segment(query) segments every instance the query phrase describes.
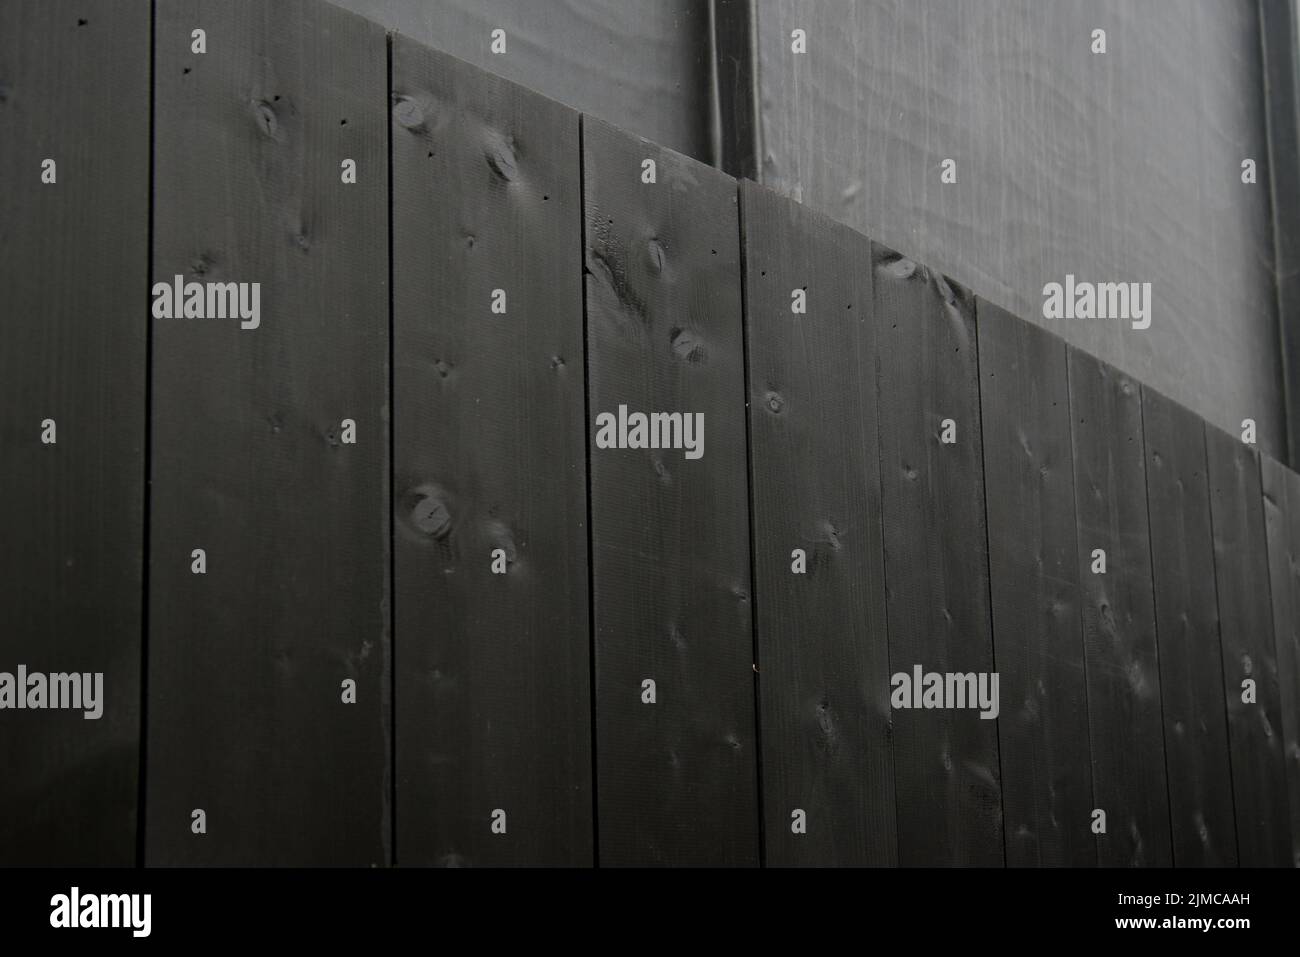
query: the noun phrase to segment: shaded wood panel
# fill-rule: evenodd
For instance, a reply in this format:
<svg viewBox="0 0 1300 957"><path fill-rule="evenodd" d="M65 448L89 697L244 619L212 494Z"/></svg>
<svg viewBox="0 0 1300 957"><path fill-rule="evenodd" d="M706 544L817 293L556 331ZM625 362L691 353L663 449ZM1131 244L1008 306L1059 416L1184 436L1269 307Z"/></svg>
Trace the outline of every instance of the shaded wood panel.
<svg viewBox="0 0 1300 957"><path fill-rule="evenodd" d="M0 865L129 866L135 863L140 719L148 300L149 5L118 0L92 4L56 0L0 4L0 279L0 520L6 546L0 550L0 671L18 685L20 667L30 675L78 674L77 708L9 711L37 687L27 683L1 690L6 704L0 715Z"/></svg>
<svg viewBox="0 0 1300 957"><path fill-rule="evenodd" d="M151 864L383 866L390 857L390 611L386 39L381 28L327 4L300 0L215 5L183 0L156 5L153 280L164 283L259 283L257 319L154 318L153 326L152 463L146 860ZM206 53L192 53L195 29L205 30ZM355 162L356 183L344 182L348 160Z"/></svg>
<svg viewBox="0 0 1300 957"><path fill-rule="evenodd" d="M1291 856L1277 664L1274 645L1268 562L1258 453L1234 436L1207 425L1206 437L1224 685L1227 710L1239 857L1241 866L1290 866Z"/></svg>
<svg viewBox="0 0 1300 957"><path fill-rule="evenodd" d="M1218 602L1214 586L1214 550L1203 423L1192 412L1145 386L1142 391L1153 588L1158 642L1173 858L1177 867L1231 867L1237 864L1236 830L1226 712L1223 703L1223 661L1220 651Z"/></svg>
<svg viewBox="0 0 1300 957"><path fill-rule="evenodd" d="M392 97L395 574L398 860L402 864L590 865L593 859L587 542L578 114L542 97L401 37L394 37Z"/></svg>
<svg viewBox="0 0 1300 957"><path fill-rule="evenodd" d="M717 171L584 116L583 148L591 525L595 650L599 860L601 864L753 865L759 855L743 340L736 183ZM681 413L679 431L653 449L633 436L632 414ZM648 160L654 162L655 182L643 182ZM607 428L614 447L601 447L601 429Z"/></svg>
<svg viewBox="0 0 1300 957"><path fill-rule="evenodd" d="M877 326L873 312L869 240L759 186L741 184L753 511L753 533L766 865L886 865L897 863L877 431ZM806 293L807 312L793 313L793 290Z"/></svg>
<svg viewBox="0 0 1300 957"><path fill-rule="evenodd" d="M1097 851L1089 827L1092 804L1092 772L1076 546L1075 477L1070 437L1067 348L1062 341L978 299L979 366L994 641L1003 710L999 720L1007 860L1009 866L1093 866Z"/></svg>
<svg viewBox="0 0 1300 957"><path fill-rule="evenodd" d="M1300 477L1269 457L1261 456L1261 465L1277 663L1282 745L1289 804L1289 818L1292 864L1300 867L1300 613Z"/></svg>
<svg viewBox="0 0 1300 957"><path fill-rule="evenodd" d="M1069 349L1070 419L1075 477L1078 559L1095 807L1106 813L1106 831L1097 835L1098 864L1111 867L1173 866L1151 561L1140 386L1113 367L1075 349Z"/></svg>
<svg viewBox="0 0 1300 957"><path fill-rule="evenodd" d="M995 671L991 625L974 298L936 272L877 245L873 254L874 312L880 335L879 436L890 669L915 684L916 673L990 675ZM979 708L895 708L893 718L900 863L907 865L1002 865L1004 858L997 720L981 718ZM913 701L924 700L912 687Z"/></svg>

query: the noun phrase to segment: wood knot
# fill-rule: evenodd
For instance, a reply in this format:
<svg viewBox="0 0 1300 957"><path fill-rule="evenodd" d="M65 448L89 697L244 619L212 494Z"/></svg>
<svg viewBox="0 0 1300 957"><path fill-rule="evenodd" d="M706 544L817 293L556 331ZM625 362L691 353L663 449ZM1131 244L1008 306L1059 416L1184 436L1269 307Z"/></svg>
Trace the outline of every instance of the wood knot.
<svg viewBox="0 0 1300 957"><path fill-rule="evenodd" d="M882 263L880 269L886 277L900 280L909 278L916 272L917 264L908 258L896 255Z"/></svg>
<svg viewBox="0 0 1300 957"><path fill-rule="evenodd" d="M507 181L514 181L518 174L517 161L513 144L500 135L491 135L485 153L487 161L490 167L498 176Z"/></svg>
<svg viewBox="0 0 1300 957"><path fill-rule="evenodd" d="M701 362L706 356L702 345L691 331L680 327L673 327L670 331L670 342L673 352L679 357L691 363Z"/></svg>
<svg viewBox="0 0 1300 957"><path fill-rule="evenodd" d="M450 535L455 525L450 508L441 490L430 486L422 486L412 491L409 518L412 526L420 532L439 541L445 541Z"/></svg>
<svg viewBox="0 0 1300 957"><path fill-rule="evenodd" d="M405 96L399 96L395 101L392 112L394 117L401 126L413 132L426 132L425 116L420 104L413 98Z"/></svg>
<svg viewBox="0 0 1300 957"><path fill-rule="evenodd" d="M269 138L276 138L278 131L278 117L272 105L264 100L259 100L254 103L254 118L259 130Z"/></svg>

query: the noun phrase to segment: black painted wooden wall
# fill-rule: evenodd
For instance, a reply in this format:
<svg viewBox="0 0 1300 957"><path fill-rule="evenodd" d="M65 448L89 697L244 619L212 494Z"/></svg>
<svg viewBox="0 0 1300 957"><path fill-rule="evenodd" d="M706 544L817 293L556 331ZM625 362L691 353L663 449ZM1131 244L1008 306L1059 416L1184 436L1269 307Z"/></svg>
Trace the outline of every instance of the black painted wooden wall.
<svg viewBox="0 0 1300 957"><path fill-rule="evenodd" d="M158 3L152 24L136 4L85 14L62 1L0 6L0 213L3 567L0 670L104 672L105 715L0 708L0 863L456 865L1291 865L1300 839L1298 588L1300 479L1247 443L943 276L805 208L315 0ZM150 282L261 282L261 323L152 317ZM999 674L999 712L895 707L893 677L914 669ZM602 447L594 424L619 409L704 414L703 450ZM73 74L50 74L50 61L90 37Z"/></svg>
<svg viewBox="0 0 1300 957"><path fill-rule="evenodd" d="M742 199L757 655L762 755L765 862L770 866L807 864L890 865L897 862L895 785L888 696L889 654L886 630L879 463L876 441L879 410L872 378L879 364L878 325L872 293L871 246L865 237L751 183L741 184ZM792 292L807 292L808 312L792 313ZM801 814L805 831L796 834L795 823Z"/></svg>
<svg viewBox="0 0 1300 957"><path fill-rule="evenodd" d="M397 36L392 43L394 530L396 629L405 636L396 673L397 820L400 863L588 865L593 861L584 399L581 266L575 230L581 208L578 113ZM504 812L505 834L490 829L496 811ZM502 313L491 307L499 289Z"/></svg>
<svg viewBox="0 0 1300 957"><path fill-rule="evenodd" d="M584 242L589 424L603 413L666 411L704 415L703 457L692 459L676 449L598 449L589 432L591 542L599 860L606 865L668 864L753 865L759 860L749 527L746 490L745 362L743 345L737 191L735 181L711 168L588 117L583 122Z"/></svg>
<svg viewBox="0 0 1300 957"><path fill-rule="evenodd" d="M145 861L151 864L383 865L391 854L389 527L388 215L385 33L369 21L313 0L260 0L217 6L187 0L158 5L155 27L152 260L154 281L260 281L261 317L256 329L219 319L153 319L145 828ZM192 30L205 29L207 53L193 53ZM342 181L346 160L356 161L357 183ZM355 703L345 702L348 681L355 683Z"/></svg>
<svg viewBox="0 0 1300 957"><path fill-rule="evenodd" d="M103 672L103 717L88 721L78 712L0 711L0 864L129 864L135 859L141 700L148 306L150 23L148 6L123 0L98 5L92 16L73 0L0 5L0 274L0 607L0 672Z"/></svg>

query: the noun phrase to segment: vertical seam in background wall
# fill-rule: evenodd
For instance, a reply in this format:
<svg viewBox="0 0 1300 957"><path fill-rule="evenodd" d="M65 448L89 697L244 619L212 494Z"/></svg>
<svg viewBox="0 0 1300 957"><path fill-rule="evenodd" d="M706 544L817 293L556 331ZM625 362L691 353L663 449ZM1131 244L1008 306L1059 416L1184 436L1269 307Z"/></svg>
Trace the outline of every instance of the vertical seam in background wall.
<svg viewBox="0 0 1300 957"><path fill-rule="evenodd" d="M1074 434L1076 409L1072 378L1071 345L1065 344L1065 361L1067 408L1069 415L1069 428L1066 436L1069 446L1074 522L1076 536L1074 562L1076 570L1076 593L1077 611L1080 627L1082 677L1088 733L1087 741L1088 767L1093 810L1098 809L1096 771L1093 752L1093 729L1088 674L1088 636L1084 605L1087 600L1083 568L1080 560L1083 544L1079 533L1078 474L1076 470ZM1101 867L1101 856L1095 833L1091 840L1094 852L1093 867ZM1089 829L1092 823L1090 814Z"/></svg>
<svg viewBox="0 0 1300 957"><path fill-rule="evenodd" d="M760 136L757 87L758 67L757 59L756 6L751 0L710 0L708 15L709 36L708 49L710 59L707 98L710 110L709 134L712 164L735 178L759 179Z"/></svg>
<svg viewBox="0 0 1300 957"><path fill-rule="evenodd" d="M751 128L748 139L752 151L751 164L751 178L757 182L762 182L762 118L759 81L761 68L759 55L758 12L758 4L752 0L744 0L748 12L746 27L748 62L748 74L745 86Z"/></svg>
<svg viewBox="0 0 1300 957"><path fill-rule="evenodd" d="M1296 40L1294 0L1259 0L1256 7L1261 59L1260 93L1264 106L1265 148L1269 174L1269 229L1274 258L1273 269L1276 331L1281 379L1283 440L1287 463L1295 469L1300 453L1300 440L1297 435L1300 425L1293 379L1297 373L1288 328L1286 278L1292 270L1285 261L1288 243L1281 225L1283 207L1278 198L1280 155L1278 147L1279 123L1289 125L1292 140L1296 140L1297 104L1295 46ZM1277 11L1280 23L1272 24L1281 38L1271 50L1268 38L1270 21L1266 7ZM1281 71L1289 89L1284 93L1270 79L1275 66ZM1291 169L1286 174L1292 177L1297 170Z"/></svg>
<svg viewBox="0 0 1300 957"><path fill-rule="evenodd" d="M754 476L753 449L750 407L750 362L749 337L750 323L747 284L748 267L747 258L746 225L739 184L737 184L737 218L739 238L739 271L740 275L745 438L746 442L746 485L749 534L748 555L750 586L752 678L754 728L755 773L759 868L766 867L765 807L764 802L760 690L761 680L759 649L759 626L755 542L757 535L757 518L754 501Z"/></svg>
<svg viewBox="0 0 1300 957"><path fill-rule="evenodd" d="M151 0L149 17L148 120L148 162L146 248L146 309L143 465L144 476L142 521L141 604L140 696L137 782L136 845L137 867L145 867L147 782L146 773L148 725L149 627L151 539L152 412L153 330L151 283L153 266L154 226L154 194L156 38L156 3Z"/></svg>
<svg viewBox="0 0 1300 957"><path fill-rule="evenodd" d="M388 522L389 672L390 843L390 867L396 867L398 862L397 824L397 719L396 696L397 688L396 643L395 482L395 456L394 325L394 280L393 257L394 248L392 114L393 92L393 77L392 32L385 33L386 68L386 100L384 109L387 151L387 223L388 245L387 265L388 333L387 339L388 449Z"/></svg>
<svg viewBox="0 0 1300 957"><path fill-rule="evenodd" d="M1147 537L1152 605L1153 640L1155 651L1155 674L1160 690L1158 697L1161 718L1162 748L1165 763L1166 813L1170 843L1170 867L1176 866L1175 856L1176 848L1173 826L1173 806L1169 775L1169 751L1163 698L1166 691L1161 666L1159 613L1156 602L1155 575L1154 569L1155 555L1151 531L1152 522L1151 517L1150 484L1147 472L1148 450L1145 422L1146 387L1139 382L1139 414L1142 444L1143 485L1147 506Z"/></svg>
<svg viewBox="0 0 1300 957"><path fill-rule="evenodd" d="M599 807L597 735L596 627L594 577L594 543L592 521L592 457L587 436L590 421L590 345L588 331L588 318L586 248L585 114L578 113L579 220L580 276L582 296L583 352L584 385L583 392L584 413L582 446L584 454L586 485L586 503L589 669L590 733L593 867L599 867Z"/></svg>
<svg viewBox="0 0 1300 957"><path fill-rule="evenodd" d="M1215 586L1216 609L1215 618L1215 629L1219 647L1219 659L1221 671L1221 683L1223 690L1223 708L1226 748L1228 759L1228 772L1229 792L1232 798L1232 816L1234 835L1234 855L1237 867L1241 867L1241 851L1235 789L1235 776L1233 772L1233 751L1232 728L1227 693L1227 672L1223 652L1222 623L1222 597L1218 590L1219 574L1219 556L1215 538L1217 525L1213 503L1214 493L1214 468L1210 459L1209 438L1207 430L1210 426L1202 421L1201 427L1207 486L1207 502L1210 512L1211 552Z"/></svg>
<svg viewBox="0 0 1300 957"><path fill-rule="evenodd" d="M986 466L987 442L983 426L983 388L980 358L979 313L979 301L976 297L973 308L974 320L975 366L977 389L977 419L980 431L981 447L979 470L983 492L982 499L985 534L984 547L989 626L990 664L993 673L997 675L996 654L996 624L992 582L993 574L991 544L989 531L987 470ZM1005 799L1005 781L1002 768L1002 757L1003 745L1000 732L1001 721L995 721L995 731L998 743L997 751L999 804L1004 868L1008 867L1007 829Z"/></svg>
<svg viewBox="0 0 1300 957"><path fill-rule="evenodd" d="M707 80L707 101L709 105L708 130L710 154L710 160L715 167L726 171L726 157L723 144L724 132L724 122L721 114L719 50L718 35L718 0L709 0L707 14L708 41L707 46L709 60Z"/></svg>

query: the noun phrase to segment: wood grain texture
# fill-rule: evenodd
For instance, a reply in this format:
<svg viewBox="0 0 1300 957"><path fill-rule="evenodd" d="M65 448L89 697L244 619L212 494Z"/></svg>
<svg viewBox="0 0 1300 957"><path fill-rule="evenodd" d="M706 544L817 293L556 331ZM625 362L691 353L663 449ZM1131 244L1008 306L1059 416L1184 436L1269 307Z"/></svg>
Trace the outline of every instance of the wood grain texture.
<svg viewBox="0 0 1300 957"><path fill-rule="evenodd" d="M1172 866L1172 856L1152 576L1140 389L1137 383L1107 364L1072 348L1069 352L1070 419L1075 477L1078 558L1095 806L1107 813L1106 832L1097 835L1098 864L1111 867Z"/></svg>
<svg viewBox="0 0 1300 957"><path fill-rule="evenodd" d="M1070 439L1067 348L1061 340L982 300L977 300L980 387L994 643L1002 706L999 727L1007 865L1012 866L1093 866L1097 856L1089 825L1092 802L1092 772L1088 725L1088 702L1081 623L1073 455Z"/></svg>
<svg viewBox="0 0 1300 957"><path fill-rule="evenodd" d="M1292 865L1300 867L1300 477L1270 457L1261 456L1261 464L1274 626L1283 755L1289 803L1289 819Z"/></svg>
<svg viewBox="0 0 1300 957"><path fill-rule="evenodd" d="M984 506L984 488L974 303L968 293L929 269L879 246L873 248L874 312L880 333L879 434L890 666L892 672L974 673L994 672ZM893 720L900 863L907 865L1002 865L1004 858L997 722L980 718L978 710L895 710ZM941 436L946 418L956 425L956 443L942 444Z"/></svg>
<svg viewBox="0 0 1300 957"><path fill-rule="evenodd" d="M1151 328L1138 332L1121 320L1053 322L1052 331L1227 428L1250 416L1259 422L1261 447L1274 452L1284 445L1259 25L1256 4L1179 0L1151 5L1119 0L1043 4L1040 0L891 0L765 0L757 5L763 182L929 264L1026 320L1042 323L1043 286L1071 274L1084 281L1151 281L1154 304ZM790 34L797 27L808 31L808 53L792 54ZM1259 185L1241 183L1241 161L1258 160ZM1091 32L1107 29L1107 53L1091 53ZM957 161L957 183L940 183L943 159Z"/></svg>
<svg viewBox="0 0 1300 957"><path fill-rule="evenodd" d="M1233 435L1207 425L1206 440L1224 684L1226 698L1239 861L1242 867L1290 866L1291 854L1277 667L1274 645L1268 562L1258 453ZM1255 682L1255 703L1243 702L1243 683L1247 678Z"/></svg>
<svg viewBox="0 0 1300 957"><path fill-rule="evenodd" d="M135 862L140 701L144 515L150 23L148 5L116 0L92 5L56 0L0 4L0 272L0 520L6 546L0 550L0 671L13 675L21 664L33 673L103 673L102 717L86 721L83 710L5 710L0 717L0 865L129 866ZM42 163L54 159L56 182L42 183ZM54 444L41 441L46 419L54 420Z"/></svg>
<svg viewBox="0 0 1300 957"><path fill-rule="evenodd" d="M889 667L885 612L875 378L877 329L873 314L869 240L759 186L741 184L753 511L753 536L766 865L889 865L897 863L893 769L890 745ZM791 291L806 290L808 313L792 315ZM806 833L794 833L792 815L798 809L806 814ZM803 551L806 571L794 575L794 549Z"/></svg>
<svg viewBox="0 0 1300 957"><path fill-rule="evenodd" d="M567 105L619 125L670 148L702 160L709 159L709 21L707 4L698 0L546 0L542 3L510 0L335 0L399 33L523 85ZM495 55L490 49L493 29L506 31L506 52Z"/></svg>
<svg viewBox="0 0 1300 957"><path fill-rule="evenodd" d="M599 859L601 864L752 865L759 859L743 342L736 183L717 171L584 116L583 134L589 427L601 413L661 411L704 414L703 457L687 460L683 450L596 448L591 434L591 519L596 676ZM656 161L657 183L642 184L642 161ZM644 680L656 681L656 704L641 703Z"/></svg>
<svg viewBox="0 0 1300 957"><path fill-rule="evenodd" d="M1152 389L1143 387L1142 394L1151 552L1174 866L1180 867L1233 867L1238 862L1226 713L1222 702L1223 664L1220 648L1212 532L1203 423L1193 413Z"/></svg>
<svg viewBox="0 0 1300 957"><path fill-rule="evenodd" d="M385 35L375 25L321 2L262 0L219 5L183 0L157 5L154 279L261 283L261 325L247 331L231 320L155 319L154 342L146 858L150 864L381 865L390 859L390 785L387 152ZM206 29L207 54L191 54L191 30ZM206 810L207 834L191 834L191 811ZM207 573L192 575L192 549L206 549ZM357 161L357 184L341 183L343 159ZM342 682L356 681L356 704L342 704ZM343 419L356 422L356 444L344 444Z"/></svg>
<svg viewBox="0 0 1300 957"><path fill-rule="evenodd" d="M593 845L581 252L581 202L578 113L400 36L393 38L394 457L398 859L401 864L591 865ZM506 833L492 833L491 816L497 808L506 812ZM505 292L505 315L491 312L493 289ZM493 571L493 553L499 549L504 575Z"/></svg>

